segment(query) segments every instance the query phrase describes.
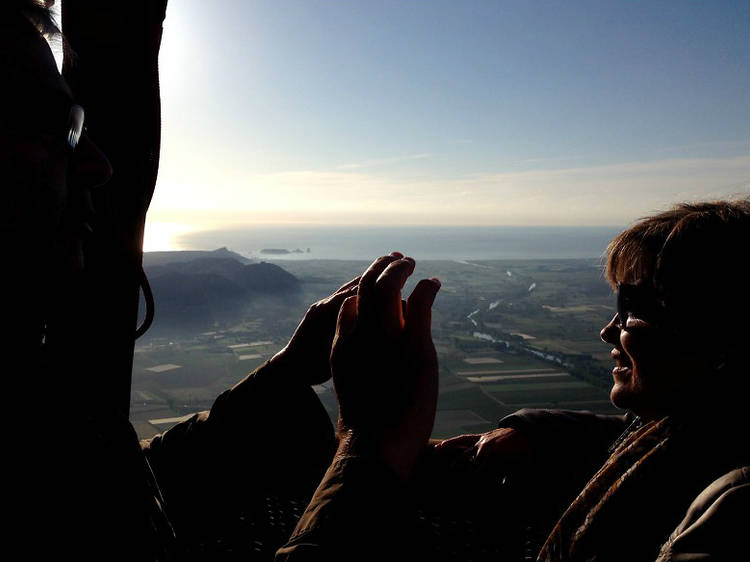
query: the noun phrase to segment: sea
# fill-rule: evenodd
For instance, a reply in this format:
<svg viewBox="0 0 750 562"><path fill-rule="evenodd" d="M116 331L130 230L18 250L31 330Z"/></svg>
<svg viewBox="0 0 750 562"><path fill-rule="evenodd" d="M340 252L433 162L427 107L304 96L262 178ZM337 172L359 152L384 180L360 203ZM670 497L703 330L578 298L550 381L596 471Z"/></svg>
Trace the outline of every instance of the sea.
<svg viewBox="0 0 750 562"><path fill-rule="evenodd" d="M193 231L179 235L175 241L178 249L209 250L225 247L249 258L275 260L323 259L368 261L377 256L397 251L421 260L432 260L569 259L598 258L602 256L609 242L623 227L608 227L444 226L275 225L254 225L213 230Z"/></svg>

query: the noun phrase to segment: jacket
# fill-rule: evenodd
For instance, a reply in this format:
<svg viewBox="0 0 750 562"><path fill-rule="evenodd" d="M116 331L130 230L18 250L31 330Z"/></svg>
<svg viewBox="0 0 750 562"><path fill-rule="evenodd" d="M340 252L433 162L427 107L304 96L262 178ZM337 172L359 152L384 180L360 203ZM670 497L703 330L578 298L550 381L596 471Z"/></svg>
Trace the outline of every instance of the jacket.
<svg viewBox="0 0 750 562"><path fill-rule="evenodd" d="M747 554L744 531L750 529L750 487L748 480L750 457L744 416L734 412L719 412L680 426L668 455L654 467L629 483L629 493L618 504L614 519L619 525L611 535L609 529L594 530L590 544L594 560L675 560L738 560ZM340 459L330 467L290 540L277 554L277 560L284 562L352 559L352 551L362 552L362 544L369 545L362 559L408 559L427 548L409 543L405 512L412 508L403 484L373 459ZM599 463L607 464L611 457L610 445L622 442L616 436L633 421L631 416L600 416L584 413L549 410L523 410L502 420L499 424L527 432L536 451L534 466L528 468L513 484L521 488L519 503L503 505L503 509L518 517L526 517L539 527L555 522L548 514L556 510L555 518L561 518L560 503L574 502L580 488L586 489ZM559 473L571 477L571 482L545 499L546 492L560 482ZM514 540L513 533L498 529L504 540ZM366 529L359 526L358 521L367 521ZM385 538L372 542L372 536Z"/></svg>
<svg viewBox="0 0 750 562"><path fill-rule="evenodd" d="M15 515L5 530L9 539L29 559L59 558L67 554L78 560L116 560L143 561L182 560L204 539L223 533L225 525L269 495L289 495L308 499L329 463L335 445L334 434L328 415L311 387L292 383L267 363L218 397L210 411L200 413L147 441L141 442L127 419L101 411L68 408L72 403L63 386L55 392L54 372L34 384L48 383L49 401L37 392L34 405L39 408L37 419L11 417L6 462L11 470L7 479L5 508ZM24 428L14 427L21 418ZM250 532L245 541L255 539Z"/></svg>

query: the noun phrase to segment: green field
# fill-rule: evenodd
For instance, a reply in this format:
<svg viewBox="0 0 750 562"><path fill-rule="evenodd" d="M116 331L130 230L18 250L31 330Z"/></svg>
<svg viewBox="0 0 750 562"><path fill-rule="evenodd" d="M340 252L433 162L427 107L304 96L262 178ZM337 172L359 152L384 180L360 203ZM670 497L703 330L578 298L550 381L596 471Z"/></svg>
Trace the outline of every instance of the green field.
<svg viewBox="0 0 750 562"><path fill-rule="evenodd" d="M611 368L608 347L599 341L599 331L614 311L614 298L601 277L601 265L594 260L526 261L478 261L475 265L446 261L420 262L404 293L408 293L417 278L437 276L443 285L433 308L433 330L440 366L440 391L434 435L440 437L494 428L498 419L523 406L559 407L607 412L614 411L607 398ZM327 260L277 262L301 281L302 292L293 299L258 299L247 304L246 318L233 325L210 325L191 336L140 340L134 362L131 417L140 436L148 437L170 425L149 423L209 408L213 399L283 347L310 303L318 300L361 272L369 263ZM337 415L336 399L332 390L320 387L318 396L333 420ZM157 374L146 369L171 364L180 366Z"/></svg>
<svg viewBox="0 0 750 562"><path fill-rule="evenodd" d="M506 404L517 405L523 405L543 402L550 404L558 404L564 402L568 403L578 401L588 401L600 399L606 397L606 393L600 389L589 386L585 387L573 388L541 388L534 390L500 391L491 391L491 394L499 400Z"/></svg>
<svg viewBox="0 0 750 562"><path fill-rule="evenodd" d="M514 392L518 393L527 392L536 392L542 389L549 391L561 389L564 390L570 389L571 390L586 388L592 388L588 384L582 381L571 381L567 382L530 383L489 384L482 386L487 391L500 393L507 392Z"/></svg>

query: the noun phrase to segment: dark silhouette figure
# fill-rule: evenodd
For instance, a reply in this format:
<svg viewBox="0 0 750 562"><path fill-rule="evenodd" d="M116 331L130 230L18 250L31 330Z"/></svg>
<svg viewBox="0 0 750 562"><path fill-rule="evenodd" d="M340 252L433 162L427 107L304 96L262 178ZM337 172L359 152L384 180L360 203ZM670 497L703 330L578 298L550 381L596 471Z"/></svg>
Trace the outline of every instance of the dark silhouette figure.
<svg viewBox="0 0 750 562"><path fill-rule="evenodd" d="M128 421L130 374L140 276L140 236L158 161L158 91L155 70L165 2L136 2L117 10L103 3L68 3L62 14L70 31L65 80L60 74L45 36L59 41L59 33L49 14L50 1L10 0L0 5L0 102L0 183L2 190L0 225L4 238L2 293L5 299L2 332L6 447L6 549L28 559L71 558L82 560L167 560L190 555L191 547L267 497L310 498L336 446L330 420L311 387L330 378L329 355L339 304L358 289L356 279L311 307L285 349L217 399L210 412L203 412L142 444ZM96 62L110 55L109 65L96 72ZM102 96L104 89L113 87L119 91ZM94 139L99 133L104 140L102 149ZM135 110L137 119L121 120Z"/></svg>

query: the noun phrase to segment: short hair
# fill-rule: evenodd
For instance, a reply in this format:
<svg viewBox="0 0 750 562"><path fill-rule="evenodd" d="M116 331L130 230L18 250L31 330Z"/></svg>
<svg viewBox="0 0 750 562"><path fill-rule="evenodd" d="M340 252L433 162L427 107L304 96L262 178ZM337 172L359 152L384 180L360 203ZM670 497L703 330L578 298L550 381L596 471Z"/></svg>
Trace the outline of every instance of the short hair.
<svg viewBox="0 0 750 562"><path fill-rule="evenodd" d="M613 239L607 248L606 279L614 289L618 283L637 283L650 284L661 294L669 312L677 321L693 323L704 322L704 330L708 332L716 345L725 347L742 334L747 334L750 296L747 273L750 262L750 197L731 201L715 201L679 204L666 211L642 219Z"/></svg>
<svg viewBox="0 0 750 562"><path fill-rule="evenodd" d="M44 37L50 38L55 37L61 34L60 29L52 13L51 8L55 5L55 0L2 0L0 12L0 18L5 19L7 15L11 17L20 16L31 22Z"/></svg>

